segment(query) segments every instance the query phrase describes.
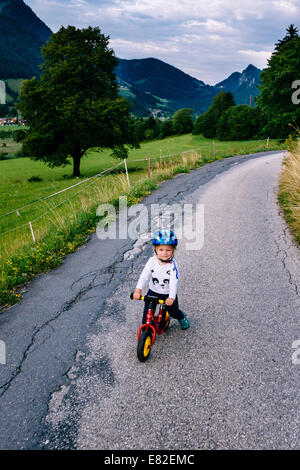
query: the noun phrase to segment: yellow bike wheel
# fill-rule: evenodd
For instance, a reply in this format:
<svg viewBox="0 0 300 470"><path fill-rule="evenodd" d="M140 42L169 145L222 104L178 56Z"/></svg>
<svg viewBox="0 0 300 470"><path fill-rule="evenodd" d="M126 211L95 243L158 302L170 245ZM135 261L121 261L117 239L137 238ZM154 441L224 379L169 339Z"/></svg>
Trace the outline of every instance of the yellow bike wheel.
<svg viewBox="0 0 300 470"><path fill-rule="evenodd" d="M152 335L150 331L143 330L141 334L138 344L137 349L137 353L138 359L142 362L144 362L149 358L151 350L152 340Z"/></svg>
<svg viewBox="0 0 300 470"><path fill-rule="evenodd" d="M168 328L170 323L170 316L168 312L168 310L166 313L165 320L167 324L165 328L165 332Z"/></svg>

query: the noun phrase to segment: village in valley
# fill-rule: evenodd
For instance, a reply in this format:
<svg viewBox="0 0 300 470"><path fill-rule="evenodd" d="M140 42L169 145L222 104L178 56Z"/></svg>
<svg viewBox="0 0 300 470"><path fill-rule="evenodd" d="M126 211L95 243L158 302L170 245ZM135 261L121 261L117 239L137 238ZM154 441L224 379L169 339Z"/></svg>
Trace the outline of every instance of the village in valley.
<svg viewBox="0 0 300 470"><path fill-rule="evenodd" d="M26 125L26 124L25 120L17 117L10 118L6 118L0 118L0 126L17 125L22 125L22 126Z"/></svg>

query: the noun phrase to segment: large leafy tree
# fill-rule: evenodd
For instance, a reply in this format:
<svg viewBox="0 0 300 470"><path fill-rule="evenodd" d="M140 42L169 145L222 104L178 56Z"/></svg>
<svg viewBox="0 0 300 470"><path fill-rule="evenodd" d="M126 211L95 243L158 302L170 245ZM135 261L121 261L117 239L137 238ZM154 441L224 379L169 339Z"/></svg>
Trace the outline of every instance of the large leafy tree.
<svg viewBox="0 0 300 470"><path fill-rule="evenodd" d="M235 105L234 100L232 93L228 92L220 91L215 97L212 104L208 110L203 114L198 117L195 123L194 130L194 134L198 134L202 133L205 137L210 138L216 137L218 121L222 114L224 112L230 107Z"/></svg>
<svg viewBox="0 0 300 470"><path fill-rule="evenodd" d="M268 62L268 65L261 74L260 94L256 101L257 105L262 111L266 119L266 124L261 132L266 136L276 138L286 138L292 131L291 125L296 127L300 125L300 105L293 104L292 97L293 91L292 86L293 82L300 79L300 39L297 28L292 25L287 30L286 36L276 44L274 52Z"/></svg>
<svg viewBox="0 0 300 470"><path fill-rule="evenodd" d="M109 37L102 34L99 28L90 27L81 30L71 26L62 28L54 34L42 49L44 59L40 80L34 78L23 83L19 105L22 116L26 119L29 129L22 141L24 153L34 159L43 161L51 167L66 165L73 159L73 176L80 176L80 160L89 148L111 148L115 156L126 158L128 150L125 144L134 145L132 127L130 123L130 114L126 99L118 97L118 88L114 72L117 62L113 50L109 48Z"/></svg>

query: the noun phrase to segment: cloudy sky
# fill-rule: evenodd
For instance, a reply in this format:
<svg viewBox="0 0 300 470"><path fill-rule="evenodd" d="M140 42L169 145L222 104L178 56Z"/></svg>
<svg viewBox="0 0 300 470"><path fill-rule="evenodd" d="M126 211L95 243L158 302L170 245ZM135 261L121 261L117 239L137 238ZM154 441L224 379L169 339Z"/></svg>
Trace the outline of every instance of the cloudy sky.
<svg viewBox="0 0 300 470"><path fill-rule="evenodd" d="M126 59L154 57L164 61L209 84L214 84L222 80L235 71L242 71L250 63L260 68L265 67L276 42L284 36L286 28L292 23L300 28L300 0L144 0L24 0L54 33L62 26L73 25L80 28L90 25L99 27L104 34L110 36L110 44L118 57Z"/></svg>

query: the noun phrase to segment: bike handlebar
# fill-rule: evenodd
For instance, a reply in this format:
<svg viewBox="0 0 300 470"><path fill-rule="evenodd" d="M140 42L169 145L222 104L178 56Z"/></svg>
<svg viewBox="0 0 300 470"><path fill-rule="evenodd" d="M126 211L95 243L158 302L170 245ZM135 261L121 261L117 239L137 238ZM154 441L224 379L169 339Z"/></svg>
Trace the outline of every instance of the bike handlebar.
<svg viewBox="0 0 300 470"><path fill-rule="evenodd" d="M159 299L157 297L151 296L145 295L147 296L141 296L140 299L146 302L156 302L160 304L164 304L165 302L165 300ZM131 293L130 296L131 300L133 300L133 297L134 293Z"/></svg>

